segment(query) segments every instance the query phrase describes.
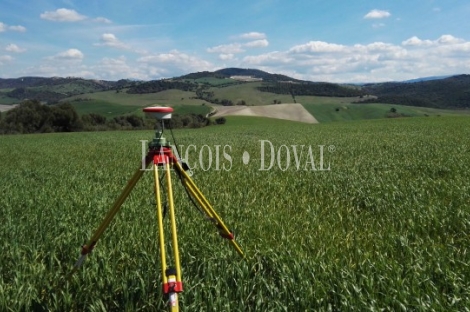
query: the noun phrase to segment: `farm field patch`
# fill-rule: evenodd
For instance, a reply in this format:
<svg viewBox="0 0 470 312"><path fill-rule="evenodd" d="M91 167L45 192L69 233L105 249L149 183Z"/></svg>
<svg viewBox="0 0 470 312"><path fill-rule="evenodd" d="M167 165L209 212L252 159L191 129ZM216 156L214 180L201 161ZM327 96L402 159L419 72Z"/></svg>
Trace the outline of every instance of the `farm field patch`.
<svg viewBox="0 0 470 312"><path fill-rule="evenodd" d="M470 258L469 245L470 195L468 157L470 150L470 117L406 118L340 123L306 124L257 117L227 116L226 125L187 130L173 130L181 152L193 169L193 179L235 235L247 256L246 260L241 259L191 204L177 178L173 178L184 289L179 304L187 311L372 310L432 310L461 311L470 306ZM0 136L0 183L2 190L0 201L0 311L36 310L69 311L128 310L161 311L166 306L162 297L152 174L145 173L81 270L66 284L63 279L78 258L81 246L87 241L131 176L141 166L142 140L152 140L154 131L122 131L116 132Z"/></svg>

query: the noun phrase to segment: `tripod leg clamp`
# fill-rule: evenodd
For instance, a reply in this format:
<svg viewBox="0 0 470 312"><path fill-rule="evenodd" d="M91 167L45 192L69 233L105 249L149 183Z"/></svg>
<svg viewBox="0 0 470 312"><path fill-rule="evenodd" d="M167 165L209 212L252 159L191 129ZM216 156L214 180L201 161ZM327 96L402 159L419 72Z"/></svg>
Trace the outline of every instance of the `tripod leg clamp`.
<svg viewBox="0 0 470 312"><path fill-rule="evenodd" d="M96 244L96 242L93 242L89 245L91 246L85 245L83 245L82 248L81 255L86 255L92 252Z"/></svg>
<svg viewBox="0 0 470 312"><path fill-rule="evenodd" d="M179 293L183 291L183 285L181 281L177 281L176 278L176 269L171 267L166 270L166 275L168 278L168 282L163 284L163 292L166 296L167 295L171 293Z"/></svg>
<svg viewBox="0 0 470 312"><path fill-rule="evenodd" d="M234 238L234 236L233 231L229 230L231 231L227 234L227 232L226 234L223 227L219 224L216 225L216 226L219 232L219 235L224 238L226 239L233 240Z"/></svg>

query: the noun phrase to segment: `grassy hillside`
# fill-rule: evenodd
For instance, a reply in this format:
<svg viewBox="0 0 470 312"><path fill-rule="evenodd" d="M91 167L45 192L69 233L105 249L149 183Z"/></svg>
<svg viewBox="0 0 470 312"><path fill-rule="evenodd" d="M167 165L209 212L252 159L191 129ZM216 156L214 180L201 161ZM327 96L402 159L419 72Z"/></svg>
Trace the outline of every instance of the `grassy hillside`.
<svg viewBox="0 0 470 312"><path fill-rule="evenodd" d="M274 100L279 100L283 103L292 103L293 101L292 96L288 95L283 95L271 93L262 92L256 89L261 86L263 82L250 82L237 85L229 86L222 88L213 88L210 90L214 92L214 98L231 100L235 104L243 100L245 101L247 105L265 105L272 104Z"/></svg>
<svg viewBox="0 0 470 312"><path fill-rule="evenodd" d="M95 92L99 92L111 89L119 84L115 82L84 79L71 77L67 78L55 77L51 78L39 77L25 77L14 79L0 79L0 94L4 95L0 99L0 104L6 104L13 99L18 102L28 99L33 99L49 103L54 103L64 98L78 94Z"/></svg>
<svg viewBox="0 0 470 312"><path fill-rule="evenodd" d="M153 105L167 105L175 107L183 106L187 108L182 111L207 114L210 110L208 107L216 105L194 98L195 94L193 92L177 90L167 90L162 92L138 95L112 91L100 92L76 96L64 100L72 103L80 113L94 112L109 116L113 116L125 113L140 113L142 107ZM423 107L405 106L394 104L384 104L378 103L362 104L352 103L358 101L358 97L345 98L339 97L296 96L296 101L301 104L320 122L343 121L386 118L391 109L395 108L397 113L410 117L469 114L469 111L462 111L427 108ZM214 98L227 99L235 103L243 101L248 105L268 105L276 101L283 103L293 103L292 96L262 92L256 88L261 85L260 81L241 84L235 84L219 88L215 87L209 89L214 92ZM90 101L80 101L80 99L93 99ZM204 104L207 108L199 108Z"/></svg>
<svg viewBox="0 0 470 312"><path fill-rule="evenodd" d="M335 121L345 121L371 119L377 119L399 117L420 117L445 116L470 115L470 111L460 111L420 107L396 105L392 104L381 104L377 103L371 104L352 104L337 102L339 103L326 103L319 101L321 102L309 102L302 105L321 123ZM393 108L397 113L390 113Z"/></svg>
<svg viewBox="0 0 470 312"><path fill-rule="evenodd" d="M2 92L0 92L0 104L6 105L15 104L19 103L20 101L16 99L9 97L4 93Z"/></svg>
<svg viewBox="0 0 470 312"><path fill-rule="evenodd" d="M414 106L418 106L442 108L470 108L470 75L460 75L441 79L425 81L420 81L412 83L387 83L373 84L364 86L364 90L370 94L378 95L378 102L385 103L393 103Z"/></svg>
<svg viewBox="0 0 470 312"><path fill-rule="evenodd" d="M240 84L240 82L239 81L228 78L205 77L204 77L200 77L202 78L196 78L192 79L186 78L183 80L196 83L205 84L218 87L219 86L225 86L233 84Z"/></svg>
<svg viewBox="0 0 470 312"><path fill-rule="evenodd" d="M116 104L98 100L89 100L91 101L76 102L72 102L72 105L77 111L80 115L92 113L98 114L106 117L110 118L122 115L130 114L134 114L139 116L143 116L144 114L141 107L132 106L128 105L116 105ZM174 113L182 115L189 114L198 114L207 115L211 110L210 106L198 105L194 105L181 104L177 105L170 105L174 109Z"/></svg>
<svg viewBox="0 0 470 312"><path fill-rule="evenodd" d="M206 101L197 99L193 99L195 93L178 90L166 90L158 93L138 94L132 94L126 93L124 89L122 92L110 91L100 92L78 95L64 99L63 101L67 101L71 102L76 100L85 99L91 99L121 105L127 105L141 107L149 106L153 104L163 105L192 104L200 105Z"/></svg>
<svg viewBox="0 0 470 312"><path fill-rule="evenodd" d="M344 95L348 87L330 84L326 85L301 82L282 75L271 74L257 70L247 70L231 68L214 72L203 72L190 74L182 77L160 81L144 82L122 81L112 82L88 80L77 78L42 78L28 77L24 79L5 79L0 81L0 104L11 104L20 102L23 97L32 98L37 97L41 100L51 99L62 102L70 102L80 114L95 113L110 117L133 113L140 114L143 107L154 105L166 105L177 107L182 112L206 113L210 111L209 107L218 104L226 104L267 105L275 103L300 103L321 122L384 118L391 116L390 111L393 107L397 112L395 116L407 116L411 117L422 116L468 114L466 110L455 110L431 109L418 106L434 100L439 101L429 106L440 107L455 107L455 103L459 103L460 107L466 107L468 91L468 77L464 75L438 80L409 83L394 83L374 84L363 86L354 86L355 92L361 88L366 92L380 96L362 97L308 96L297 94L316 94L318 88L323 92L340 92ZM241 82L230 79L230 75L250 75L264 78L265 82ZM365 99L369 104L351 104ZM277 93L259 91L264 86L265 91L272 91ZM294 91L295 98L286 91ZM190 92L171 88L184 88ZM152 93L154 91L166 88L166 90ZM279 82L289 80L293 83ZM130 94L129 90L139 93Z"/></svg>
<svg viewBox="0 0 470 312"><path fill-rule="evenodd" d="M166 79L141 82L125 80L111 81L90 80L71 77L66 78L56 77L51 78L37 77L26 77L15 79L0 79L0 93L5 94L0 99L0 104L6 104L10 103L6 96L19 100L30 99L52 102L71 96L109 90L144 94L169 89L190 90L194 92L198 89L204 90L211 85L213 92L222 87L245 84L229 78L233 75L249 76L264 79L262 84L248 84L268 93L283 94L326 96L355 96L367 94L375 95L378 99L374 102L385 103L392 103L398 105L418 106L440 108L469 108L469 87L470 75L462 75L438 79L410 82L396 82L367 84L362 86L351 86L321 82L313 82L297 80L287 76L269 73L255 69L227 68L212 72L204 72L192 73L171 79ZM238 99L246 96L253 105L266 102L272 99L272 95L267 95L268 100L260 100L258 96L240 94L236 96L227 91L227 99ZM241 87L240 91L247 91L251 92L251 88ZM221 97L226 93L217 91Z"/></svg>
<svg viewBox="0 0 470 312"><path fill-rule="evenodd" d="M91 99L84 101L76 101L70 102L72 105L80 115L91 113L99 114L106 117L115 117L121 115L127 114L131 114L142 110L132 105L123 105L110 102L103 100Z"/></svg>
<svg viewBox="0 0 470 312"><path fill-rule="evenodd" d="M179 145L195 145L187 153L187 160L194 170L193 179L236 236L248 258L242 260L191 204L176 177L174 190L184 289L179 302L185 311L340 311L393 310L464 311L470 306L469 228L470 212L470 169L468 165L470 117L454 117L376 120L311 125L249 117L228 117L225 125L192 130L174 130ZM0 136L0 183L4 188L0 200L0 245L0 310L24 311L165 310L162 295L152 175L146 172L79 272L66 284L63 277L78 259L81 245L89 239L130 177L141 165L141 140L151 140L154 131L141 131ZM269 170L259 170L269 165L271 152L268 145L263 157L259 140L270 141L274 150L274 164ZM312 147L311 159L305 151L296 159L291 145ZM323 162L330 170L320 170L320 146L324 146ZM38 165L34 166L23 155L32 153ZM216 167L216 145L219 149L220 166ZM245 151L251 158L243 163ZM212 153L212 164L209 160L208 148ZM71 161L69 155L81 155Z"/></svg>
<svg viewBox="0 0 470 312"><path fill-rule="evenodd" d="M215 105L199 99L195 99L195 92L176 90L166 90L158 93L138 94L127 94L125 89L118 91L114 90L81 94L65 98L61 102L70 102L80 114L95 113L108 117L114 117L124 114L140 114L143 107L154 105L168 105L175 108L175 113L187 113L206 114L210 112L210 107ZM466 111L456 111L417 107L403 106L395 104L380 104L376 103L366 104L350 104L359 100L358 97L347 98L339 97L296 96L296 101L301 104L320 122L343 121L367 119L386 118L392 107L399 113L410 117L423 116L470 114ZM231 100L234 104L243 101L248 105L268 105L275 102L292 103L293 99L291 95L287 95L262 92L257 89L261 84L260 82L250 82L252 83L234 84L222 87L213 86L209 90L214 93L214 98ZM0 102L7 104L17 103L18 101L0 94Z"/></svg>

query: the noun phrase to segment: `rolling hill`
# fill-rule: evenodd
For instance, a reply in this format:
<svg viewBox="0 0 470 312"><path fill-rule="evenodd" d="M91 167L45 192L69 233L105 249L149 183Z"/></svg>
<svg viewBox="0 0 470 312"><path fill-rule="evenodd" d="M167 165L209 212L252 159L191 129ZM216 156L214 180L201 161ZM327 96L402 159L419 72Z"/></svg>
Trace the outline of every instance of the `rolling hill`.
<svg viewBox="0 0 470 312"><path fill-rule="evenodd" d="M253 106L290 103L302 104L319 122L392 117L445 115L465 113L470 106L470 75L463 75L410 82L395 82L358 85L352 85L305 81L296 79L283 75L269 73L255 69L228 68L210 72L199 72L169 79L146 81L132 81L128 80L110 81L93 80L71 77L65 78L27 77L12 79L0 79L0 104L6 105L1 109L28 99L34 99L50 104L65 102L71 103L80 114L92 113L101 114L107 117L113 117L125 114L141 114L141 108L150 105L169 105L175 107L181 112L193 113L209 112L211 107L234 106Z"/></svg>
<svg viewBox="0 0 470 312"><path fill-rule="evenodd" d="M392 82L388 83L364 85L362 89L367 93L377 96L375 102L415 106L441 108L470 108L470 75L459 75L446 78L404 83Z"/></svg>

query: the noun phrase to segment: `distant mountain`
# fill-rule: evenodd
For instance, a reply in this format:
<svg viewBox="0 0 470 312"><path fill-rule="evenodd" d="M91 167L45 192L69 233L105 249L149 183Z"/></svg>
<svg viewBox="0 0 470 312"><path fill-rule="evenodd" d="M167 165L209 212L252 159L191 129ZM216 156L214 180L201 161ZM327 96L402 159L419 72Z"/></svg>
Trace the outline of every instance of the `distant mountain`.
<svg viewBox="0 0 470 312"><path fill-rule="evenodd" d="M0 78L0 89L11 88L18 88L33 87L46 81L49 81L54 78L34 77L24 77L20 78L10 78L4 79Z"/></svg>
<svg viewBox="0 0 470 312"><path fill-rule="evenodd" d="M113 87L116 82L111 81L97 80L86 79L75 77L69 77L65 78L61 77L23 77L19 78L12 78L4 79L0 78L0 89L9 88L15 88L38 87L49 87L62 85L69 84L80 84L97 89L97 90L107 88Z"/></svg>
<svg viewBox="0 0 470 312"><path fill-rule="evenodd" d="M396 104L440 108L470 108L470 75L459 75L442 79L438 79L408 83L404 82L396 82L372 84L363 85L362 89L367 93L379 97L371 101L382 103Z"/></svg>
<svg viewBox="0 0 470 312"><path fill-rule="evenodd" d="M299 82L306 82L288 76L277 74L272 74L261 70L255 69L229 68L225 68L212 72L208 72L208 71L193 73L179 77L179 79L195 79L212 77L217 78L229 78L235 76L250 76L254 78L260 78L267 82L278 82L282 81Z"/></svg>
<svg viewBox="0 0 470 312"><path fill-rule="evenodd" d="M0 89L14 89L3 93L7 96L14 99L21 100L29 99L34 100L38 100L44 102L56 102L62 99L75 95L109 90L115 88L122 88L133 82L127 80L120 80L116 82L112 81L96 80L86 79L75 77L53 77L49 78L45 77L22 77L11 79L0 79Z"/></svg>
<svg viewBox="0 0 470 312"><path fill-rule="evenodd" d="M187 91L196 91L197 98L199 98L216 104L220 104L212 98L212 92L206 91L209 86L205 85L199 85L196 81L192 82L188 82L187 80L205 79L210 78L226 79L231 77L239 81L244 79L237 79L233 77L247 77L261 79L263 85L253 86L261 92L291 95L293 102L296 102L295 96L321 96L344 97L354 97L363 95L363 92L358 88L336 84L323 82L315 82L299 80L285 75L267 73L267 72L255 69L227 68L211 72L205 71L186 75L173 79L165 81L153 81L138 85L128 90L128 93L150 93L156 90L173 89L181 89ZM179 88L177 81L181 85ZM225 85L219 84L219 87Z"/></svg>
<svg viewBox="0 0 470 312"><path fill-rule="evenodd" d="M446 75L448 76L435 76L425 77L417 78L403 81L401 82L408 83L412 83L425 81L438 80L444 79L446 78L453 77L450 75Z"/></svg>
<svg viewBox="0 0 470 312"><path fill-rule="evenodd" d="M262 79L261 82L253 83L252 87L264 93L284 94L292 96L292 100L296 102L296 96L355 97L362 103L382 103L439 108L470 108L470 75L461 75L448 77L442 76L425 77L401 82L371 83L359 85L350 85L321 82L302 81L285 75L269 73L258 69L226 68L211 72L207 71L192 73L179 77L147 81L136 81L125 79L114 81L94 80L75 77L24 77L12 79L0 79L0 95L6 103L13 103L27 99L34 99L49 103L54 103L75 95L112 90L119 92L123 91L131 94L154 93L172 89L195 93L192 99L200 99L212 103L226 105L234 105L229 99L217 98L216 90L229 86L235 87L249 82L241 80L225 79L236 76L242 76ZM373 97L363 97L363 95L373 95Z"/></svg>

